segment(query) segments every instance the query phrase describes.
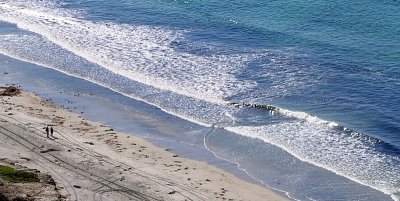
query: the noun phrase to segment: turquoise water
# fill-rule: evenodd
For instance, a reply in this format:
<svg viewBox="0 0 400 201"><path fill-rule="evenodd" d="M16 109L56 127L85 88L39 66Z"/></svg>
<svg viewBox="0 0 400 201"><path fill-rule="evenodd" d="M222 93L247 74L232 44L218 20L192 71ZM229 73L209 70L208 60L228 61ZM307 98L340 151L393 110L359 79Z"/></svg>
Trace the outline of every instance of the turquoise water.
<svg viewBox="0 0 400 201"><path fill-rule="evenodd" d="M205 137L205 146L222 158L246 165L248 172L257 180L274 187L261 170L266 163L258 164L245 156L236 156L243 148L236 150L228 147L233 139L248 139L247 149L253 151L247 155L262 160L264 154L258 150L274 145L301 160L382 192L398 200L400 189L400 91L400 4L396 1L226 1L62 1L12 1L2 0L0 4L0 21L5 22L0 27L0 53L16 59L51 68L89 81L121 93L130 98L144 101L176 116L206 127L222 129L238 136L215 134ZM324 200L324 195L313 192L306 195L297 195L299 199L316 198ZM294 185L281 190L295 194ZM252 144L249 139L258 139L261 143Z"/></svg>

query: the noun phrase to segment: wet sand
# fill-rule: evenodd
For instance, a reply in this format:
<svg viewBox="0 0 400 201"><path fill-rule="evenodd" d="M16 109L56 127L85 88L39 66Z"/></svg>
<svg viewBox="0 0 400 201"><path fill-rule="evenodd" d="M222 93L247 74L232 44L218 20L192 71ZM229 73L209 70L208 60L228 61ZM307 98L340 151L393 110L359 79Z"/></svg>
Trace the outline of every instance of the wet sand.
<svg viewBox="0 0 400 201"><path fill-rule="evenodd" d="M70 112L40 98L33 93L23 91L18 96L1 96L0 123L0 159L6 162L16 164L33 169L37 169L43 173L50 174L56 182L57 189L66 200L287 200L287 199L264 187L241 180L229 173L203 162L185 159L164 149L155 146L143 139L125 133L117 132L105 125L85 119L78 114ZM55 129L54 137L47 138L44 128L48 125Z"/></svg>

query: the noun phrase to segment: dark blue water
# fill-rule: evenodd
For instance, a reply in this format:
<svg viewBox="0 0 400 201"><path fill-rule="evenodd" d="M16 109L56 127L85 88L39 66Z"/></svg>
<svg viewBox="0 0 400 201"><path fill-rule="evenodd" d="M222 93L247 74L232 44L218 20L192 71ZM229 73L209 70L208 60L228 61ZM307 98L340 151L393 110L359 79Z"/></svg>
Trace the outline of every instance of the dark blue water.
<svg viewBox="0 0 400 201"><path fill-rule="evenodd" d="M230 149L228 141L238 138L223 134L207 136L204 145L218 156L246 166L246 170L257 180L272 186L262 170L266 163L256 164L258 160L267 161L259 150L272 145L279 147L302 161L318 166L361 184L391 195L393 199L398 199L400 188L400 99L400 4L396 1L245 1L121 1L61 1L0 1L0 20L5 23L1 25L0 53L21 60L58 70L114 90L131 98L141 100L160 108L168 113L204 126L221 128L246 139L256 139L263 143L245 143L247 148ZM239 158L238 153L248 149L253 151ZM304 196L310 198L320 197L312 193ZM253 160L244 156L258 158Z"/></svg>

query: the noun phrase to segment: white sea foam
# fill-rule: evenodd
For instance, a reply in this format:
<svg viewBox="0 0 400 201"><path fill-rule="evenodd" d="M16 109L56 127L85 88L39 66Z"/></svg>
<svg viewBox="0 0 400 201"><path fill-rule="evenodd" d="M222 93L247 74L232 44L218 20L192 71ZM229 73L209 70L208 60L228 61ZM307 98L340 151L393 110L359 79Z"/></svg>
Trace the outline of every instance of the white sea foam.
<svg viewBox="0 0 400 201"><path fill-rule="evenodd" d="M50 11L44 12L39 9L33 9L12 5L0 4L0 20L15 24L20 28L39 34L54 43L93 63L97 64L115 73L145 84L186 96L221 104L225 104L224 98L251 87L255 83L239 81L234 77L233 73L247 62L259 56L255 54L201 56L175 51L170 45L181 38L185 31L176 31L158 27L125 25L106 23L96 23L64 16Z"/></svg>
<svg viewBox="0 0 400 201"><path fill-rule="evenodd" d="M314 123L314 121L295 120L291 122L283 122L267 126L253 127L228 127L227 130L246 136L260 139L268 143L274 144L282 148L301 160L305 161L324 168L346 177L364 185L366 185L390 195L394 198L400 191L400 171L399 166L400 162L399 158L376 151L373 146L358 139L350 136L342 132L338 132L331 129L324 124Z"/></svg>
<svg viewBox="0 0 400 201"><path fill-rule="evenodd" d="M52 8L52 3L42 5L35 1L0 1L0 20L15 24L20 28L33 32L76 55L115 73L144 84L185 96L220 104L225 104L224 98L246 90L256 85L251 82L240 81L235 78L234 72L250 61L263 55L255 53L237 55L233 54L208 56L200 56L176 51L170 46L175 42L179 42L185 34L184 30L172 30L165 28L145 26L122 25L102 23L96 23L75 18L71 13ZM395 194L399 194L400 169L392 164L399 164L399 159L377 152L372 148L361 141L331 129L339 125L334 122L329 122L303 112L292 111L284 109L279 109L278 113L301 120L260 127L227 127L228 130L247 136L260 139L279 146L303 160L325 168L391 195L395 199ZM1 47L5 54L11 55L18 55L20 59L46 66L50 66L59 70L62 65L70 65L62 60L69 59L69 55L42 55L44 58L26 58L16 50L20 47L12 47L12 43L5 43L6 40L18 40L30 47L30 43L37 43L39 37L8 35L1 38L8 47ZM299 82L290 79L291 73L286 71L281 71L278 59L270 58L278 72L283 72L289 79L284 79L287 83L275 82L276 92L282 93L290 88L299 88ZM210 126L205 118L200 120L189 113L181 112L177 114L191 121ZM54 63L48 64L39 60L48 57L54 57L60 60L57 67ZM231 113L227 112L223 115L235 119ZM275 73L266 76L275 77ZM90 81L103 85L92 79ZM73 73L61 70L66 73ZM88 72L94 74L98 72Z"/></svg>
<svg viewBox="0 0 400 201"><path fill-rule="evenodd" d="M279 112L278 113L286 116L308 121L308 122L317 124L326 125L331 128L333 128L339 126L336 122L323 120L317 117L304 112L298 111L293 111L281 108L280 108L275 112Z"/></svg>
<svg viewBox="0 0 400 201"><path fill-rule="evenodd" d="M223 107L202 101L198 101L184 96L180 96L172 93L166 93L159 89L145 85L141 85L128 79L122 80L106 70L102 70L100 66L96 66L84 59L66 50L35 34L20 32L14 34L0 35L0 53L19 60L54 69L68 75L84 79L110 89L128 97L148 103L161 109L165 112L200 125L209 127L222 121L229 122L234 121L229 112L230 107ZM216 113L219 115L214 115Z"/></svg>

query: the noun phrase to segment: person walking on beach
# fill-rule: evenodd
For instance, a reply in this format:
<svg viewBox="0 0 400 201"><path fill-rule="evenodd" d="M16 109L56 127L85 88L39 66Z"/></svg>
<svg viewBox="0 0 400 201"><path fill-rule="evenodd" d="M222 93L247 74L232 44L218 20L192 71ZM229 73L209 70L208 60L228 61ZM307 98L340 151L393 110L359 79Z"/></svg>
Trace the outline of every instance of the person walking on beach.
<svg viewBox="0 0 400 201"><path fill-rule="evenodd" d="M54 132L53 127L50 128L50 133L51 137L55 137L53 135L53 130Z"/></svg>
<svg viewBox="0 0 400 201"><path fill-rule="evenodd" d="M47 136L48 139L49 137L49 129L47 125L45 129Z"/></svg>

